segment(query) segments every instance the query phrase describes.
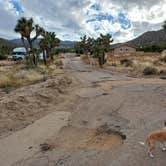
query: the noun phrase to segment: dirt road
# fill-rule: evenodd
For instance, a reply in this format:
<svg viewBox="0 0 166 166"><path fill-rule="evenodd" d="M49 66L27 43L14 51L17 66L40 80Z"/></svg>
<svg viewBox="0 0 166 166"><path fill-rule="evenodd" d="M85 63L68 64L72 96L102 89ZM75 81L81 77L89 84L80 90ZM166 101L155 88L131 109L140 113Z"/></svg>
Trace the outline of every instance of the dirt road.
<svg viewBox="0 0 166 166"><path fill-rule="evenodd" d="M60 128L59 132L47 139L47 143L51 144L54 148L53 150L44 153L40 151L31 157L23 159L12 164L12 166L91 166L164 166L166 162L165 153L158 148L156 152L156 158L152 160L147 157L146 149L138 144L139 141L143 141L146 135L151 131L162 127L163 120L166 120L166 83L164 80L154 79L135 79L127 77L123 75L114 75L110 72L84 65L79 58L72 57L70 54L67 54L65 60L65 69L69 76L76 78L80 84L75 87L76 90L72 92L77 98L74 103L74 107L70 108L65 108L66 111L71 113L68 123L65 127Z"/></svg>

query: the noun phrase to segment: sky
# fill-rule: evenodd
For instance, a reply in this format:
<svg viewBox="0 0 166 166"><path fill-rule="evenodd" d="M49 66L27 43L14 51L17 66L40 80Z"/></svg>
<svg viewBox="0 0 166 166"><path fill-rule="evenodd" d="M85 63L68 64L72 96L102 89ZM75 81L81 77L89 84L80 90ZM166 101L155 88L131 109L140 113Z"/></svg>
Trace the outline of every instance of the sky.
<svg viewBox="0 0 166 166"><path fill-rule="evenodd" d="M112 34L115 43L120 42L124 42L132 39L138 36L147 31L155 30L159 30L166 19L166 0L0 0L0 37L11 39L20 37L20 35L14 32L14 28L18 19L22 17L30 18L31 17L34 19L35 23L45 28L45 30L55 32L61 40L79 40L81 36L85 35L96 38L102 33L104 34L108 33Z"/></svg>

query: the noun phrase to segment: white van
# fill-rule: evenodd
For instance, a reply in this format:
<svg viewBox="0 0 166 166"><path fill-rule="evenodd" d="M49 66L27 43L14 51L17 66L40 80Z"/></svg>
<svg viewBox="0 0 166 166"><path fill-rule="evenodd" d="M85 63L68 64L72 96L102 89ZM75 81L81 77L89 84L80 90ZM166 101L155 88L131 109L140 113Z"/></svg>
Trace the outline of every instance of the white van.
<svg viewBox="0 0 166 166"><path fill-rule="evenodd" d="M15 60L21 60L25 59L26 55L26 53L27 53L25 48L23 47L18 47L14 49L13 48L12 56L13 60L17 61Z"/></svg>

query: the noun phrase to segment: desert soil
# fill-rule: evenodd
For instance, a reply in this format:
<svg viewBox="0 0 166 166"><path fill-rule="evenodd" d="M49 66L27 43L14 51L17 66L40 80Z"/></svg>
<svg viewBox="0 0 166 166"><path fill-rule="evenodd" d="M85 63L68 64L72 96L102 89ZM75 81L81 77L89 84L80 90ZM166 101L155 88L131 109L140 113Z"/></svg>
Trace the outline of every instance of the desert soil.
<svg viewBox="0 0 166 166"><path fill-rule="evenodd" d="M0 146L6 145L0 152L0 163L4 166L97 166L153 166L164 166L166 162L166 153L157 148L156 153L156 157L153 159L148 158L146 149L138 144L139 141L143 141L148 133L153 130L161 128L166 118L166 81L155 78L145 79L128 77L124 74L115 74L110 71L96 68L86 65L81 62L80 58L71 55L66 53L64 63L65 74L61 75L43 82L18 89L8 94L1 93L0 130L1 137L0 142ZM40 143L49 146L46 149L40 148ZM20 137L22 141L17 141Z"/></svg>

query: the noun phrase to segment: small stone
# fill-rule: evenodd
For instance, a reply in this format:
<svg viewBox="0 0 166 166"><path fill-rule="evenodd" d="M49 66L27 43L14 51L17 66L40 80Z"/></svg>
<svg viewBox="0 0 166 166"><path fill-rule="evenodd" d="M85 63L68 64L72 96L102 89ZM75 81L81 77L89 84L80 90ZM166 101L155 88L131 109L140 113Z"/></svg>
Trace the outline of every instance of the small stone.
<svg viewBox="0 0 166 166"><path fill-rule="evenodd" d="M34 147L31 146L29 147L28 148L28 149L32 149Z"/></svg>
<svg viewBox="0 0 166 166"><path fill-rule="evenodd" d="M46 143L42 143L44 144L40 144L41 151L44 152L51 150L52 150L53 147L50 145Z"/></svg>

